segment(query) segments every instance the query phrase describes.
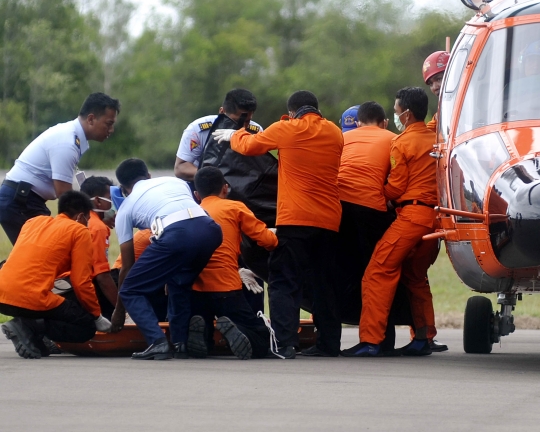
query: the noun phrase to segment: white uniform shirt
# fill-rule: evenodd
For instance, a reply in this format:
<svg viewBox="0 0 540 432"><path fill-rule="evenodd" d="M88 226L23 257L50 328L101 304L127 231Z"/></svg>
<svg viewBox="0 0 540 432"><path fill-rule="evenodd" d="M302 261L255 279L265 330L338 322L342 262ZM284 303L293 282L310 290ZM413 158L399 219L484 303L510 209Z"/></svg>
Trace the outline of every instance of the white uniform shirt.
<svg viewBox="0 0 540 432"><path fill-rule="evenodd" d="M6 179L17 182L22 181L32 184L32 190L46 200L52 200L56 198L53 180L59 180L71 184L76 167L82 155L90 148L79 119L68 122L59 124L46 130L27 146L15 162L14 166L6 175Z"/></svg>
<svg viewBox="0 0 540 432"><path fill-rule="evenodd" d="M163 217L178 211L189 208L200 207L194 200L190 189L186 182L180 179L173 177L161 177L151 179L138 181L134 186L131 193L123 202L118 211L115 222L115 227L120 245L133 238L133 228L145 229L149 229L156 216Z"/></svg>
<svg viewBox="0 0 540 432"><path fill-rule="evenodd" d="M204 149L208 136L208 135L213 123L218 116L216 115L211 115L202 117L190 123L183 133L177 153L177 157L198 167L200 158ZM251 120L250 126L255 133L263 130L261 126Z"/></svg>

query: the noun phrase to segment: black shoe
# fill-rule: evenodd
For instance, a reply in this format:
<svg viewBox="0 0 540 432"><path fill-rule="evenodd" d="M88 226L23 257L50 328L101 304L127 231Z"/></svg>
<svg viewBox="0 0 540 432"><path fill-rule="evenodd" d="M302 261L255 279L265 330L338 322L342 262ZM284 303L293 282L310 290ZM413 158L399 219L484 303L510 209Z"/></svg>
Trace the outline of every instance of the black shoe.
<svg viewBox="0 0 540 432"><path fill-rule="evenodd" d="M432 352L443 352L448 350L448 346L444 344L439 343L438 341L433 339L433 340L430 341L430 347Z"/></svg>
<svg viewBox="0 0 540 432"><path fill-rule="evenodd" d="M278 349L276 353L270 351L270 354L281 359L295 359L296 355L296 351L295 347L291 346L288 346L279 348Z"/></svg>
<svg viewBox="0 0 540 432"><path fill-rule="evenodd" d="M410 343L405 346L401 348L402 355L407 356L424 356L431 355L432 351L429 343L427 339L413 339Z"/></svg>
<svg viewBox="0 0 540 432"><path fill-rule="evenodd" d="M394 349L383 350L382 352L382 356L385 357L398 357L403 355L401 349L396 349L392 348Z"/></svg>
<svg viewBox="0 0 540 432"><path fill-rule="evenodd" d="M132 359L139 360L162 360L171 359L173 356L173 351L170 344L166 338L161 338L153 344L148 347L145 351L141 352L136 352L132 354Z"/></svg>
<svg viewBox="0 0 540 432"><path fill-rule="evenodd" d="M205 322L202 316L194 315L190 320L189 325L189 329L187 345L187 350L190 356L196 358L206 358L208 354L208 348L205 339Z"/></svg>
<svg viewBox="0 0 540 432"><path fill-rule="evenodd" d="M309 348L302 350L300 354L304 356L323 357L337 357L340 355L338 354L331 354L324 351L320 349L315 345Z"/></svg>
<svg viewBox="0 0 540 432"><path fill-rule="evenodd" d="M373 344L365 342L362 342L350 348L341 351L341 355L345 357L379 357L384 356L381 347L377 344Z"/></svg>
<svg viewBox="0 0 540 432"><path fill-rule="evenodd" d="M63 354L63 351L51 340L45 336L44 336L42 340L51 355L56 355Z"/></svg>
<svg viewBox="0 0 540 432"><path fill-rule="evenodd" d="M227 341L231 350L235 356L242 360L250 359L252 356L252 347L248 337L237 328L237 327L228 317L222 316L217 319L216 323L216 327L225 338Z"/></svg>
<svg viewBox="0 0 540 432"><path fill-rule="evenodd" d="M28 359L38 359L42 357L41 352L34 342L35 336L36 336L30 327L26 325L21 318L15 318L1 325L1 328L7 339L11 340L19 356Z"/></svg>
<svg viewBox="0 0 540 432"><path fill-rule="evenodd" d="M188 352L187 347L185 343L175 343L174 345L173 343L174 349L173 357L177 359L188 359Z"/></svg>

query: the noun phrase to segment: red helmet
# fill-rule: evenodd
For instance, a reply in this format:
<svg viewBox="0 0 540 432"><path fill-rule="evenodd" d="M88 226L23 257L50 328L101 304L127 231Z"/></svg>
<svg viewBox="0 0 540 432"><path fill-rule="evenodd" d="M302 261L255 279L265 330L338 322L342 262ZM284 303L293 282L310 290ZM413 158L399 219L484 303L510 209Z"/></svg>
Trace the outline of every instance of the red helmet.
<svg viewBox="0 0 540 432"><path fill-rule="evenodd" d="M449 60L450 54L444 51L437 51L428 56L424 62L422 67L423 78L426 83L430 78L439 73L444 71L446 68Z"/></svg>

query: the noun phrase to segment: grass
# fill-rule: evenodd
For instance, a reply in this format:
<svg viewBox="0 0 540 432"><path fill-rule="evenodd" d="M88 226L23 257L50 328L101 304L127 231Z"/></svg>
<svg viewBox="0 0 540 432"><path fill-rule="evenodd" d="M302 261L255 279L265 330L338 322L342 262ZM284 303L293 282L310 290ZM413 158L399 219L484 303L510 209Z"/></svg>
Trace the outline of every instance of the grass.
<svg viewBox="0 0 540 432"><path fill-rule="evenodd" d="M454 271L447 255L444 247L443 247L436 262L429 270L429 278L432 291L435 311L437 317L449 314L462 315L468 298L473 295L481 295L473 292L461 282ZM525 316L540 317L540 296L530 295L523 294L523 301L518 303L515 313L516 316ZM3 230L0 228L0 260L7 257L12 247ZM119 253L119 246L116 236L113 231L110 241L109 258L111 265L115 260ZM48 205L52 212L56 214L57 201L49 201ZM496 294L485 295L492 300L496 309ZM308 313L302 312L301 318L310 318ZM0 322L4 322L7 318L0 314Z"/></svg>

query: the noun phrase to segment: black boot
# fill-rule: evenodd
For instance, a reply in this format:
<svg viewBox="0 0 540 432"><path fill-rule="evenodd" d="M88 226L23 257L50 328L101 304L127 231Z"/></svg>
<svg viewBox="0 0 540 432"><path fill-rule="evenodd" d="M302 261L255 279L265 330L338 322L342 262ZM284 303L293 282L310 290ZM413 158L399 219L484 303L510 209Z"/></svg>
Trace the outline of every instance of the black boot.
<svg viewBox="0 0 540 432"><path fill-rule="evenodd" d="M36 320L24 320L20 318L15 318L1 325L1 328L7 339L11 340L19 356L28 359L38 359L42 357L40 349L36 346L35 341L37 336L32 327L26 323Z"/></svg>
<svg viewBox="0 0 540 432"><path fill-rule="evenodd" d="M185 343L175 343L174 345L173 343L174 349L173 357L177 359L187 359L188 357L188 352L187 347Z"/></svg>

